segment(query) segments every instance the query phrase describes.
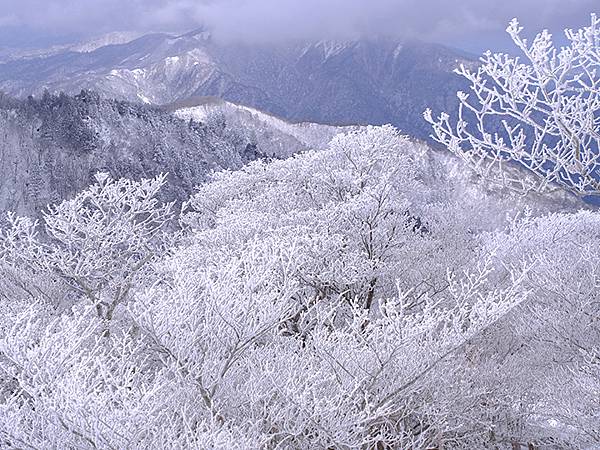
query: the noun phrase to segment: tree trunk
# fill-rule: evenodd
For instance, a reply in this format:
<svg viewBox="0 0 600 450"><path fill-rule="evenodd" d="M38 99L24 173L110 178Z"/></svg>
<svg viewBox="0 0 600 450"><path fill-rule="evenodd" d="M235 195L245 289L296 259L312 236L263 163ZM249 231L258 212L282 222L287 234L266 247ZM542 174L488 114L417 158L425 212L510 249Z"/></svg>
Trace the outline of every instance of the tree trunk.
<svg viewBox="0 0 600 450"><path fill-rule="evenodd" d="M369 283L369 286L365 305L365 309L369 311L370 311L374 297L376 282L377 284L377 278L373 278Z"/></svg>

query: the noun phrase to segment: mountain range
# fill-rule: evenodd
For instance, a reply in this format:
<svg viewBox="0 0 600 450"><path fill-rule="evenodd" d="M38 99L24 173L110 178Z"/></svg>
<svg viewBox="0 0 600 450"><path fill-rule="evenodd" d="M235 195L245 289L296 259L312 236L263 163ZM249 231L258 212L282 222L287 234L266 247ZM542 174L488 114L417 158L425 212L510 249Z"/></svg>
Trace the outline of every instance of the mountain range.
<svg viewBox="0 0 600 450"><path fill-rule="evenodd" d="M184 35L152 34L130 40L132 36L120 34L103 37L93 41L24 54L10 53L0 65L0 88L9 93L0 95L0 209L30 213L69 197L89 184L97 171L109 172L112 176L137 179L167 172L170 178L162 200L184 200L214 170L235 169L256 158L285 158L308 149L324 149L336 134L354 129L359 124L391 123L413 137L426 137L430 130L421 115L426 106L453 111L455 92L464 82L451 72L457 64L476 64L466 56L441 46L414 42L401 43L383 39L346 42L325 41L283 46L264 46L216 43L207 32L195 32ZM440 170L456 164L450 155L432 151L422 156Z"/></svg>
<svg viewBox="0 0 600 450"><path fill-rule="evenodd" d="M410 135L426 139L431 131L421 116L426 107L452 112L456 107L455 91L467 88L464 81L452 72L459 64L474 65L476 61L468 54L439 45L413 41L405 42L384 38L347 41L329 41L264 44L225 43L217 41L206 31L201 29L184 35L153 33L132 39L132 35L120 34L102 37L91 42L8 56L0 64L0 90L20 98L33 94L41 95L45 91L75 94L84 89L93 90L106 97L159 105L176 103L198 96L212 96L267 112L291 121L306 121L337 125L372 124L391 123Z"/></svg>

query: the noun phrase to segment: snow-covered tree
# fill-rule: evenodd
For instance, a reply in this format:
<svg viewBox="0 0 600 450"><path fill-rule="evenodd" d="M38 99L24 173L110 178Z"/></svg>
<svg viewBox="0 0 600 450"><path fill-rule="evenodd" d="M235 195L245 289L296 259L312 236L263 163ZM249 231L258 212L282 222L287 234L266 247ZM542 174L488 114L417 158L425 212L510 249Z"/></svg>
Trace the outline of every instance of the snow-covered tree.
<svg viewBox="0 0 600 450"><path fill-rule="evenodd" d="M581 29L564 31L570 45L555 49L551 34L544 30L530 43L521 36L522 28L514 18L506 30L525 58L486 52L475 70L463 65L455 71L471 82L471 93L458 92L459 106L458 118L452 119L445 112L435 119L429 109L425 113L425 118L433 127L433 138L462 158L483 177L521 192L541 191L550 185L557 185L578 195L600 195L600 54L600 19L592 14L590 25ZM511 167L511 163L516 163L527 170Z"/></svg>
<svg viewBox="0 0 600 450"><path fill-rule="evenodd" d="M117 305L127 298L135 279L147 263L160 256L161 242L157 237L171 217L171 204L160 204L156 196L167 177L163 175L150 179L144 179L138 182L124 179L114 180L104 173L96 174L97 183L72 198L57 205L50 205L43 214L44 232L38 233L38 222L9 213L9 227L0 233L0 258L9 263L36 273L42 272L58 276L79 293L84 295L95 307L100 318L110 320Z"/></svg>
<svg viewBox="0 0 600 450"><path fill-rule="evenodd" d="M530 292L530 300L517 311L493 339L503 336L505 344L495 347L506 357L504 362L515 374L524 369L525 373L504 387L505 391L520 392L523 404L522 418L527 418L521 432L530 438L546 433L558 439L569 436L572 445L584 446L599 442L600 437L599 428L600 404L594 393L600 381L596 357L600 333L600 295L598 291L600 276L600 216L597 212L581 211L573 214L554 214L536 218L526 215L518 219L503 233L497 233L488 244L499 250L498 256L507 263L515 262L526 255L532 263L525 285ZM495 344L489 341L481 345L489 348Z"/></svg>
<svg viewBox="0 0 600 450"><path fill-rule="evenodd" d="M44 234L28 219L11 216L11 226L2 231L1 250L8 277L0 286L0 311L7 316L0 323L0 448L115 448L416 449L514 448L553 440L566 448L594 443L599 404L593 394L599 387L597 359L598 222L597 212L539 215L540 206L508 221L524 208L526 198L499 199L497 193L472 184L459 163L385 127L365 127L336 137L325 151L312 151L284 160L254 162L238 171L216 172L184 206L177 241L162 235L172 210L155 199L164 177L136 182L99 176L96 184L46 213ZM37 277L56 276L73 288L67 309L51 310L43 300L63 292L46 289ZM14 272L22 272L24 279L13 280Z"/></svg>

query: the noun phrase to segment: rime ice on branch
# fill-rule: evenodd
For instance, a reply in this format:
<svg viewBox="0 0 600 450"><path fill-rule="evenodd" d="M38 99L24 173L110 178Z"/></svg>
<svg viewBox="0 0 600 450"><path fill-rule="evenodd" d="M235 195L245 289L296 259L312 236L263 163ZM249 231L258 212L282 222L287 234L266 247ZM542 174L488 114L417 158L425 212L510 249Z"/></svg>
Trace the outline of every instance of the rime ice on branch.
<svg viewBox="0 0 600 450"><path fill-rule="evenodd" d="M510 22L507 31L525 58L514 57L504 54L485 53L477 70L472 70L462 65L455 72L471 81L471 93L458 92L459 106L458 118L453 122L445 112L434 119L430 110L424 112L425 119L433 126L433 138L466 161L482 176L492 181L521 192L540 191L553 184L579 195L600 195L600 20L592 13L590 26L575 31L568 29L564 32L570 44L558 50L554 47L551 34L544 30L536 36L532 43L521 37L521 28L516 18ZM533 177L525 177L505 167L511 162L517 162L532 173Z"/></svg>

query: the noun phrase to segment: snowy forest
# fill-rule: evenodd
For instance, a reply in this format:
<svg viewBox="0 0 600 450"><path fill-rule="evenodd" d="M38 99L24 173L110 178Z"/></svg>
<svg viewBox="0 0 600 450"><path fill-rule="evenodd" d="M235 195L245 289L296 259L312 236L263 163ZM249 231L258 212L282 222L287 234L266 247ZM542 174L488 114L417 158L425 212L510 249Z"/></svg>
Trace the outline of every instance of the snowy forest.
<svg viewBox="0 0 600 450"><path fill-rule="evenodd" d="M488 52L475 64L456 69L470 89L457 93L454 111L428 110L422 114L435 143L418 140L391 125L301 129L285 125L297 135L283 142L296 147L272 155L256 152L227 169L211 171L186 199L166 197L172 172L145 178L117 178L108 170L94 173L91 185L30 214L8 211L0 229L0 449L424 449L600 449L600 68L600 19L593 15L588 26L566 32L567 45L557 48L546 30L528 41L516 19L506 29L521 57ZM224 112L198 120L219 131L211 139L227 134ZM317 149L312 134L301 143L301 133L327 134L327 142ZM261 130L260 140L283 134ZM195 117L184 114L183 122L193 125Z"/></svg>

